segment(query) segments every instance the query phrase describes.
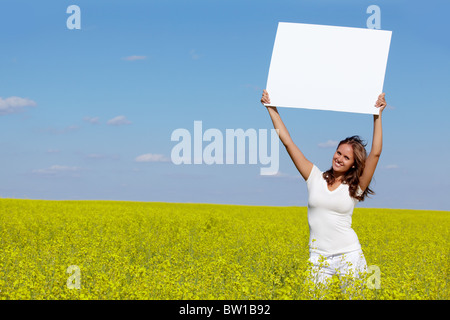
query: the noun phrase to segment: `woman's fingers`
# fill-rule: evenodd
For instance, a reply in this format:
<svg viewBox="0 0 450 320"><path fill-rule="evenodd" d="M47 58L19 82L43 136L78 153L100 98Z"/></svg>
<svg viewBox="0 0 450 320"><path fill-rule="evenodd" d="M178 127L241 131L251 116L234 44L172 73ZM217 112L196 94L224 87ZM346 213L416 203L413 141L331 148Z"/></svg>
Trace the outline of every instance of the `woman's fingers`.
<svg viewBox="0 0 450 320"><path fill-rule="evenodd" d="M268 93L264 88L261 100L261 103L266 104L270 104L270 101Z"/></svg>
<svg viewBox="0 0 450 320"><path fill-rule="evenodd" d="M386 106L385 95L385 93L381 93L383 94L380 94L376 102L375 106L378 107L382 107Z"/></svg>
<svg viewBox="0 0 450 320"><path fill-rule="evenodd" d="M381 114L384 110L387 105L385 98L385 93L381 93L383 94L380 94L376 102L375 106L378 108L379 108L379 113L381 116Z"/></svg>

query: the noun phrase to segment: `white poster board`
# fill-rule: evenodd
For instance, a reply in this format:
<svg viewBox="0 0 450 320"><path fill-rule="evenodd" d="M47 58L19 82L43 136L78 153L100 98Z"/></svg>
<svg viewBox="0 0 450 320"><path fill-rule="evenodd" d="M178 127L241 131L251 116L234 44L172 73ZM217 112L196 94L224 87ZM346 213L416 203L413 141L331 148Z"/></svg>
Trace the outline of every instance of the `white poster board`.
<svg viewBox="0 0 450 320"><path fill-rule="evenodd" d="M369 29L279 22L270 65L266 90L268 91L271 102L270 106L314 109L373 114L378 114L378 109L374 106L378 97L382 93L392 31Z"/></svg>

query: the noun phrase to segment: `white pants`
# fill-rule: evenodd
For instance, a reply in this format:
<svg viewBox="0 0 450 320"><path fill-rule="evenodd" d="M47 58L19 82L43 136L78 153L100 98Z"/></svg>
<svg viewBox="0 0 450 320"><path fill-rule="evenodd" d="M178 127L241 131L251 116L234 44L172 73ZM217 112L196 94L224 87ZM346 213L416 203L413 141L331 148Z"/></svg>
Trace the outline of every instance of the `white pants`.
<svg viewBox="0 0 450 320"><path fill-rule="evenodd" d="M335 274L339 276L350 275L354 278L358 278L360 273L367 272L367 266L365 258L361 249L343 254L337 254L331 255L325 254L321 254L311 251L309 260L312 264L312 278L315 283L324 283Z"/></svg>

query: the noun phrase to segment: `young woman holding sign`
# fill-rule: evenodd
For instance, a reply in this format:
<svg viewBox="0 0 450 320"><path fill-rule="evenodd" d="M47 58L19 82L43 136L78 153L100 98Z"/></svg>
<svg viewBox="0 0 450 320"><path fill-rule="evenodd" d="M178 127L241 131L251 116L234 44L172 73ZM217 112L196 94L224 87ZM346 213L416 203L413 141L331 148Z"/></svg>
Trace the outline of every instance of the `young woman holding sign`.
<svg viewBox="0 0 450 320"><path fill-rule="evenodd" d="M340 141L332 159L332 166L328 171L322 172L311 162L307 159L293 141L280 116L276 107L266 106L275 129L279 129L278 134L294 164L306 182L308 191L308 219L310 235L309 240L310 261L313 266L314 281L323 283L334 274L342 275L349 274L355 276L367 270L366 262L357 235L351 227L353 209L357 202L363 201L366 196L374 193L369 187L382 151L382 125L381 121L382 113L386 106L385 94L381 93L375 105L379 110L379 115L374 115L373 140L371 150L368 156L365 149L365 145L357 135ZM261 100L261 104L270 104L269 93L264 89Z"/></svg>

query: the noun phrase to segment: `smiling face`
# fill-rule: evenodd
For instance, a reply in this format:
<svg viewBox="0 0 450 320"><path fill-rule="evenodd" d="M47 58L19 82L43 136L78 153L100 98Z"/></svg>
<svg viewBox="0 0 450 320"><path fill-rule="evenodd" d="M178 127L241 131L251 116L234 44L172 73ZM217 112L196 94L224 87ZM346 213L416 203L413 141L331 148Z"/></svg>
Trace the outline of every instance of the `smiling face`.
<svg viewBox="0 0 450 320"><path fill-rule="evenodd" d="M353 166L354 162L354 156L353 147L349 144L342 143L338 148L335 153L333 157L332 166L334 172L337 173L345 173Z"/></svg>

